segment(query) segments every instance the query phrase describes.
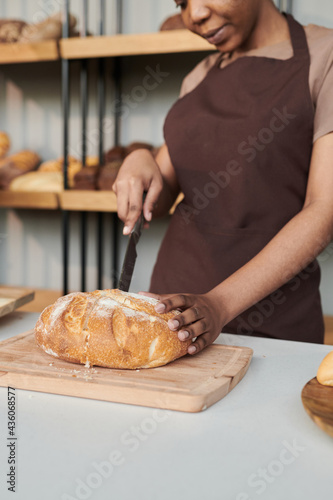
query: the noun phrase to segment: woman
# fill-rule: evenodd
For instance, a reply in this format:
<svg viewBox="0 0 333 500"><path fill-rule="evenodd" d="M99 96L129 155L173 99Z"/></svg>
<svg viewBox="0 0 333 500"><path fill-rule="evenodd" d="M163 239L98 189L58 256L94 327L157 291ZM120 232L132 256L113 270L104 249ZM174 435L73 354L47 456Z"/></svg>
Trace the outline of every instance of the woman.
<svg viewBox="0 0 333 500"><path fill-rule="evenodd" d="M197 338L187 351L191 354L197 353L216 339L221 331L321 343L324 331L319 292L320 273L316 257L332 240L333 222L333 102L331 91L333 80L333 31L312 25L305 29L290 16L281 14L271 0L176 0L187 28L216 46L218 51L201 62L184 80L181 96L169 112L164 127L165 142L155 161L149 152L142 150L133 153L125 160L114 186L118 199L118 215L125 223L124 234L129 234L142 208L142 193L147 192L143 209L146 220L167 213L180 191L186 195L173 216L160 250L151 281L151 291L161 299L155 310L162 313L179 307L183 312L169 323L170 330L177 331L180 339Z"/></svg>

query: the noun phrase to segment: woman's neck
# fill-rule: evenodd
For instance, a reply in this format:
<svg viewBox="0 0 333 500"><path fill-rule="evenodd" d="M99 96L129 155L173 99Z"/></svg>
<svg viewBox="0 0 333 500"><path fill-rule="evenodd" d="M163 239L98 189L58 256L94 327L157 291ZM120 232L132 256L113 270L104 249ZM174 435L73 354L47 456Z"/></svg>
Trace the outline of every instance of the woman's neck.
<svg viewBox="0 0 333 500"><path fill-rule="evenodd" d="M276 44L283 41L290 40L290 34L287 19L279 11L271 1L264 2L255 25L252 30L252 32L243 45L234 51L234 57L250 50L261 48L267 46Z"/></svg>

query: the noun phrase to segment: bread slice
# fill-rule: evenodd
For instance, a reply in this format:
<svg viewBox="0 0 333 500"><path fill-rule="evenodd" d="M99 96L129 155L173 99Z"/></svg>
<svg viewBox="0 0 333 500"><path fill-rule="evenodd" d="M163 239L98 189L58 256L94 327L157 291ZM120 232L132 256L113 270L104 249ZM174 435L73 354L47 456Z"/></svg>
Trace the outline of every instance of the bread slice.
<svg viewBox="0 0 333 500"><path fill-rule="evenodd" d="M111 368L129 369L150 368L164 365L186 354L191 341L180 341L176 332L171 331L166 322L179 312L175 311L165 314L156 313L154 307L158 300L117 290L97 290L90 293L77 292L61 297L52 305L47 307L42 313L35 326L35 336L37 344L47 353L70 362L84 364L88 367L94 365Z"/></svg>

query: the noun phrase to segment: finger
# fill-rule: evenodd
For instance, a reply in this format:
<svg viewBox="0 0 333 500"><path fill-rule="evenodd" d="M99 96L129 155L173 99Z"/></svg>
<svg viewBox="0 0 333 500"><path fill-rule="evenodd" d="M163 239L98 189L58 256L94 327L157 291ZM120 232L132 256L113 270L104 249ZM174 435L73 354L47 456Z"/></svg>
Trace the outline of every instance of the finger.
<svg viewBox="0 0 333 500"><path fill-rule="evenodd" d="M162 189L162 182L159 180L153 180L149 189L146 196L143 209L144 216L147 221L151 221L152 217L152 213L157 202L157 201Z"/></svg>
<svg viewBox="0 0 333 500"><path fill-rule="evenodd" d="M125 222L127 215L128 211L129 197L128 188L122 183L121 182L117 184L117 207L118 217L124 222Z"/></svg>
<svg viewBox="0 0 333 500"><path fill-rule="evenodd" d="M198 306L194 306L188 309L187 309L179 315L176 316L168 321L168 325L171 330L176 330L196 322L205 316Z"/></svg>
<svg viewBox="0 0 333 500"><path fill-rule="evenodd" d="M203 350L204 348L213 343L216 339L218 335L212 335L211 333L207 332L207 333L200 335L188 348L188 353L191 354L196 354Z"/></svg>
<svg viewBox="0 0 333 500"><path fill-rule="evenodd" d="M167 298L162 300L155 308L156 312L162 313L161 312L165 313L177 309L186 309L192 306L195 299L190 295L180 294L176 295L172 295Z"/></svg>
<svg viewBox="0 0 333 500"><path fill-rule="evenodd" d="M189 325L182 327L178 332L178 337L180 340L184 340L193 339L205 333L207 333L208 329L207 321L204 318L190 325Z"/></svg>
<svg viewBox="0 0 333 500"><path fill-rule="evenodd" d="M130 183L130 189L128 203L128 211L124 223L125 224L123 232L124 235L128 235L133 230L134 226L140 215L142 211L142 207L143 187L139 187L136 182L132 182L134 183Z"/></svg>

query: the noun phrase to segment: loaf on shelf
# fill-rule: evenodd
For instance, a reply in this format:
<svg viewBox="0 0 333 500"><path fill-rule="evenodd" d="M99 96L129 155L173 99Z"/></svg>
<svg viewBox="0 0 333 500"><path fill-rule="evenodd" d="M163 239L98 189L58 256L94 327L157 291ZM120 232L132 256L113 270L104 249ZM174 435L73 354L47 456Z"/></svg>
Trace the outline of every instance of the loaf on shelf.
<svg viewBox="0 0 333 500"><path fill-rule="evenodd" d="M97 184L97 188L100 190L111 190L114 183L118 174L120 168L122 164L122 160L114 160L101 167L98 173Z"/></svg>
<svg viewBox="0 0 333 500"><path fill-rule="evenodd" d="M18 41L21 35L23 28L28 24L23 21L19 20L5 19L0 19L0 43L14 43Z"/></svg>
<svg viewBox="0 0 333 500"><path fill-rule="evenodd" d="M49 192L60 193L63 189L63 175L61 172L33 171L35 172L30 172L16 178L10 183L9 190L15 192Z"/></svg>
<svg viewBox="0 0 333 500"><path fill-rule="evenodd" d="M11 155L0 161L0 189L8 189L11 183L15 178L25 174L34 170L37 168L40 162L40 158L34 151L25 150L12 155Z"/></svg>
<svg viewBox="0 0 333 500"><path fill-rule="evenodd" d="M30 43L37 42L45 40L59 40L62 36L62 13L60 12L47 18L43 21L36 24L32 24L24 26L19 37L18 41L25 43L29 42ZM75 36L78 34L75 30L77 22L76 18L73 15L69 15L69 32L70 36Z"/></svg>
<svg viewBox="0 0 333 500"><path fill-rule="evenodd" d="M7 154L10 148L10 140L8 134L4 132L0 131L0 159L4 158Z"/></svg>
<svg viewBox="0 0 333 500"><path fill-rule="evenodd" d="M46 161L41 164L38 170L41 172L57 172L62 174L62 180L63 178L64 166L64 162L63 158L58 158L60 159ZM69 156L68 159L67 174L68 182L70 189L74 184L74 178L77 173L82 169L82 164L79 160L72 156ZM62 183L63 185L63 180Z"/></svg>

